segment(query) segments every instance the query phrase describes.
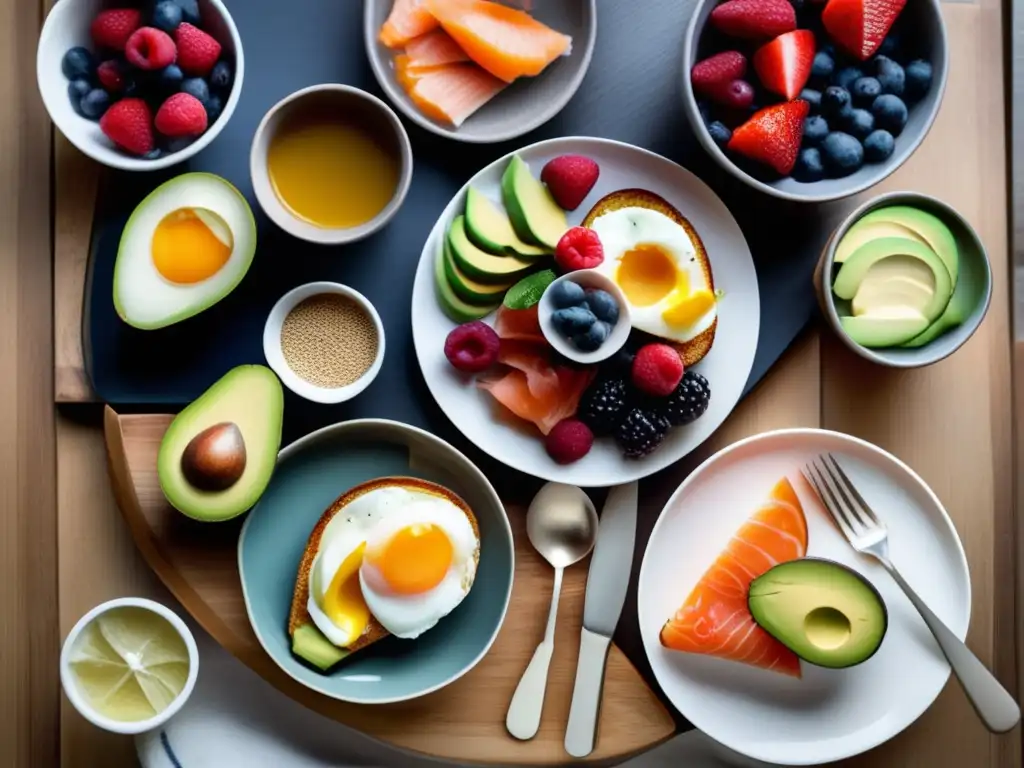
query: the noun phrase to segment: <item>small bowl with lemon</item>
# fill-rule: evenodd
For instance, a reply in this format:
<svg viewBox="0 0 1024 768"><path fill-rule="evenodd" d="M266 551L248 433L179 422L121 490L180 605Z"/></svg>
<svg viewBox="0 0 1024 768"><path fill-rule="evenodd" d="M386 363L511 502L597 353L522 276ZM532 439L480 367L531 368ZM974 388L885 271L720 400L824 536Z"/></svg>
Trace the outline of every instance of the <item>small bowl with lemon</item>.
<svg viewBox="0 0 1024 768"><path fill-rule="evenodd" d="M199 659L195 640L185 623L167 607L148 599L127 597L108 601L92 609L77 622L65 640L60 659L60 678L66 696L79 713L97 727L116 733L133 735L159 728L179 711L191 695L197 678Z"/></svg>

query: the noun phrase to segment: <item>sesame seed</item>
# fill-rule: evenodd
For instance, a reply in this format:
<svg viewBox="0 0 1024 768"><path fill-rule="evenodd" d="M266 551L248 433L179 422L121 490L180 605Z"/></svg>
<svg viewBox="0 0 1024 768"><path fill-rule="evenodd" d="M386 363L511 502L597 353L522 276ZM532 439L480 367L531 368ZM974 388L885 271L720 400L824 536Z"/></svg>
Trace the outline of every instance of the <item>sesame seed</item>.
<svg viewBox="0 0 1024 768"><path fill-rule="evenodd" d="M363 308L350 297L329 293L308 297L291 310L284 320L281 335L282 352L288 366L302 379L322 388L338 388L354 383L367 372L376 358L379 340L373 321Z"/></svg>

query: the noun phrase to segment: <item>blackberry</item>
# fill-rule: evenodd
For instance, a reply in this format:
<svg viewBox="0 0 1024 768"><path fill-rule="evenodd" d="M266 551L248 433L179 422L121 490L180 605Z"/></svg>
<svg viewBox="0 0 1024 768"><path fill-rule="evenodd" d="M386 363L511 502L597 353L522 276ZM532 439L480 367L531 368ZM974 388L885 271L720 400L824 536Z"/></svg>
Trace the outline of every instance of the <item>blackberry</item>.
<svg viewBox="0 0 1024 768"><path fill-rule="evenodd" d="M707 410L711 395L708 381L700 374L689 370L684 373L683 378L676 390L663 401L659 411L673 426L681 426L691 423L699 417Z"/></svg>
<svg viewBox="0 0 1024 768"><path fill-rule="evenodd" d="M622 379L606 379L595 382L583 395L576 416L591 428L596 435L607 435L613 433L625 415L627 399L627 385Z"/></svg>
<svg viewBox="0 0 1024 768"><path fill-rule="evenodd" d="M619 426L614 437L627 458L640 458L649 454L659 446L668 432L671 426L667 419L654 411L641 408L633 408Z"/></svg>

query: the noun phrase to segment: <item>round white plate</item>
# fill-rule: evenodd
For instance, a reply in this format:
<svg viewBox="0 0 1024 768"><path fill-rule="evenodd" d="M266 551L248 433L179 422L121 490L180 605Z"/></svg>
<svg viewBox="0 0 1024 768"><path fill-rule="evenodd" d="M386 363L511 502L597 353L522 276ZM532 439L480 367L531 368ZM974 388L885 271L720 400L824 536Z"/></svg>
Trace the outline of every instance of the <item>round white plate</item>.
<svg viewBox="0 0 1024 768"><path fill-rule="evenodd" d="M738 442L709 458L672 494L652 533L639 576L639 620L644 646L658 682L673 705L698 728L731 749L760 760L787 765L811 765L843 759L875 747L901 732L931 705L950 675L949 667L919 614L878 562L857 553L846 543L798 470L813 455L831 450L864 497L888 528L892 560L921 597L960 639L966 637L972 596L967 561L956 530L936 496L910 468L880 448L844 434L820 430L802 429L770 432ZM843 670L828 670L802 662L802 680L725 660L664 649L658 634L727 543L732 535L769 495L773 486L783 475L789 477L803 505L808 525L808 554L838 561L860 572L880 591L889 612L888 631L878 652L863 664Z"/></svg>
<svg viewBox="0 0 1024 768"><path fill-rule="evenodd" d="M599 138L573 137L543 141L516 151L538 177L545 162L561 154L586 154L600 165L599 181L577 210L568 214L569 225L578 225L593 205L604 195L623 188L640 188L659 194L686 216L700 235L710 259L716 288L721 290L718 327L712 351L694 368L708 379L712 394L709 410L691 425L673 429L660 447L642 460L626 460L610 438L598 439L588 456L569 466L558 465L546 453L542 437L529 425L519 426L496 416L494 399L451 366L443 354L444 339L455 325L441 310L435 293L434 264L450 221L464 210L466 188L471 184L500 204L500 178L512 154L508 154L480 171L452 199L430 233L419 262L413 288L412 309L413 336L417 357L429 390L445 414L472 443L506 465L539 478L586 487L610 486L646 477L681 459L705 440L727 418L741 396L753 362L759 331L759 300L757 278L749 248L736 221L716 194L692 173L665 158L631 145Z"/></svg>

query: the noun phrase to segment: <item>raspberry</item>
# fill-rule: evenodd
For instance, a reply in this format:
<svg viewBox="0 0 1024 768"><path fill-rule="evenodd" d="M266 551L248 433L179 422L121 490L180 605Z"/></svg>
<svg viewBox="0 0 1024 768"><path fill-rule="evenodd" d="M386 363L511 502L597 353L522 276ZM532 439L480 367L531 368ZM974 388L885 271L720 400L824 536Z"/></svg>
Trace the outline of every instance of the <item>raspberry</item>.
<svg viewBox="0 0 1024 768"><path fill-rule="evenodd" d="M680 383L684 373L683 363L677 351L671 346L664 344L648 344L638 351L632 366L632 383L640 391L653 396L666 396L672 393Z"/></svg>
<svg viewBox="0 0 1024 768"><path fill-rule="evenodd" d="M154 140L151 111L144 100L136 98L126 98L115 103L108 109L100 120L100 128L109 139L129 153L141 156L150 152L154 147Z"/></svg>
<svg viewBox="0 0 1024 768"><path fill-rule="evenodd" d="M583 201L597 182L599 175L599 167L595 161L590 158L579 155L563 155L553 159L544 166L541 173L541 180L546 185L559 206L568 211L575 210Z"/></svg>
<svg viewBox="0 0 1024 768"><path fill-rule="evenodd" d="M560 238L555 251L555 261L564 272L594 268L603 262L604 256L603 246L596 232L589 228L577 226L571 228Z"/></svg>
<svg viewBox="0 0 1024 768"><path fill-rule="evenodd" d="M189 23L185 22L179 25L175 33L178 51L178 64L186 74L196 76L207 76L218 61L222 49L220 44L210 35Z"/></svg>
<svg viewBox="0 0 1024 768"><path fill-rule="evenodd" d="M174 42L167 33L152 27L142 27L134 32L128 40L125 50L126 57L131 64L140 69L147 71L159 70L174 63L177 56L177 49Z"/></svg>
<svg viewBox="0 0 1024 768"><path fill-rule="evenodd" d="M126 81L123 66L116 60L108 60L100 64L97 69L97 78L104 89L110 93L115 94L121 92L124 87Z"/></svg>
<svg viewBox="0 0 1024 768"><path fill-rule="evenodd" d="M201 135L206 129L208 124L207 114L201 102L192 95L181 92L170 96L161 106L156 114L155 123L156 129L165 136L172 138Z"/></svg>
<svg viewBox="0 0 1024 768"><path fill-rule="evenodd" d="M580 420L574 419L564 419L554 426L548 434L545 441L545 447L549 455L559 464L568 464L579 460L589 452L594 442L594 436L590 428Z"/></svg>
<svg viewBox="0 0 1024 768"><path fill-rule="evenodd" d="M96 16L91 25L90 31L92 39L98 47L119 51L124 51L127 43L132 34L142 25L142 13L137 9L110 9L101 12Z"/></svg>
<svg viewBox="0 0 1024 768"><path fill-rule="evenodd" d="M456 327L447 336L444 347L444 354L453 367L466 373L477 373L485 370L496 362L500 348L500 339L494 329L482 321L473 321Z"/></svg>

